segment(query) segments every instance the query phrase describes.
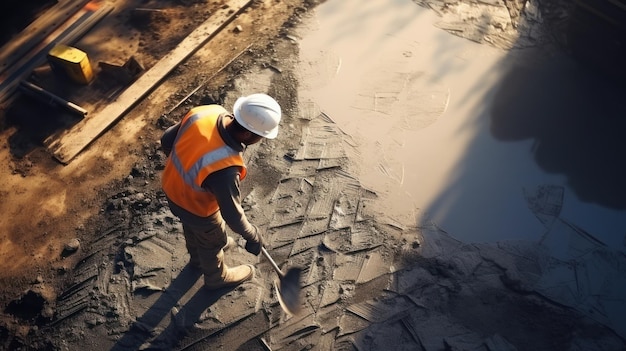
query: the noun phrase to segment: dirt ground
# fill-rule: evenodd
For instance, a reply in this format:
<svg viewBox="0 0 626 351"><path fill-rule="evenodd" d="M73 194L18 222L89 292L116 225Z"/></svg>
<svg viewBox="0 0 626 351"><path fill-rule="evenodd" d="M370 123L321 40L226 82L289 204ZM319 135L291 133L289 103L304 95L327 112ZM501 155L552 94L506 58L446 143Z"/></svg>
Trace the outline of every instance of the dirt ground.
<svg viewBox="0 0 626 351"><path fill-rule="evenodd" d="M527 285L537 277L533 247L513 258L493 247L458 243L437 228L415 228L378 220L380 210L369 206L376 198L376 192L362 187L349 171L354 166L343 148L342 133L332 120L298 101L298 80L295 71L299 51L293 30L322 0L255 0L206 45L172 72L149 96L66 166L59 164L41 144L44 139L73 121L62 113L21 98L3 116L0 139L1 180L0 255L3 267L0 277L0 349L15 350L149 349L334 350L622 350L626 342L607 327L534 293ZM179 223L168 211L159 182L165 159L158 142L163 130L180 119L190 106L215 102L229 107L239 95L261 89L277 98L285 114L279 139L254 146L245 153L251 174L243 184L244 206L252 221L262 227L272 253L283 268L304 266L305 314L290 317L281 311L273 285L275 275L265 259L249 256L241 246L228 251L229 264L259 263L255 280L233 290L208 293L198 287L198 274L189 270ZM123 62L133 55L148 70L190 32L229 2L205 0L152 1L116 0L115 10L77 45L92 55L92 61ZM102 96L109 96L115 89L98 79L92 87ZM84 91L74 91L71 98L86 99ZM132 11L138 7L163 11ZM511 11L520 3L509 1Z"/></svg>

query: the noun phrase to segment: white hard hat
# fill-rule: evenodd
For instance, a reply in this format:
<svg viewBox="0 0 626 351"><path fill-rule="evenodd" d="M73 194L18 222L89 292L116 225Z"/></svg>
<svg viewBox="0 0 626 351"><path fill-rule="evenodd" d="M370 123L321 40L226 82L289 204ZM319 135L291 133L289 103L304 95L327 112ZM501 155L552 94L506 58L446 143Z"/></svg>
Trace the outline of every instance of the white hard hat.
<svg viewBox="0 0 626 351"><path fill-rule="evenodd" d="M258 93L243 97L238 98L234 104L233 111L236 121L248 130L256 134L269 139L273 139L277 137L279 123L281 119L281 107L273 98L265 94Z"/></svg>

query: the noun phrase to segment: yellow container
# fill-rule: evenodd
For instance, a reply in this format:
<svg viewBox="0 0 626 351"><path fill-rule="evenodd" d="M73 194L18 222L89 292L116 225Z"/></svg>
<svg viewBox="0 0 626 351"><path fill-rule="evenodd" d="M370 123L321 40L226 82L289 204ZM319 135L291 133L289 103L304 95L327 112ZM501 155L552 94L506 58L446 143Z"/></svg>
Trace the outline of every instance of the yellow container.
<svg viewBox="0 0 626 351"><path fill-rule="evenodd" d="M89 84L92 80L94 76L87 54L79 49L59 44L51 49L48 54L48 61L52 68L57 72L59 72L74 81L81 84Z"/></svg>

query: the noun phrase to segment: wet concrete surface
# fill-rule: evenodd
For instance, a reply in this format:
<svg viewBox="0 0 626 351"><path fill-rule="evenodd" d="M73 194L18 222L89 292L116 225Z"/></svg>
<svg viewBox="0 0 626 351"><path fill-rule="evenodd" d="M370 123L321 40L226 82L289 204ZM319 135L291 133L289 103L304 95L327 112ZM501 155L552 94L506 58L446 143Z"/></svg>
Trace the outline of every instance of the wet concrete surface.
<svg viewBox="0 0 626 351"><path fill-rule="evenodd" d="M444 32L436 27L442 17L409 1L363 2L355 1L330 1L317 8L318 15L302 41L304 61L330 65L335 71L325 82L302 93L302 97L315 103L355 140L362 164L359 177L363 184L384 194L382 202L403 224L434 225L464 243L490 243L511 248L532 244L542 248L541 276L533 289L557 302L572 307L613 328L622 336L626 335L626 282L624 276L626 219L623 170L618 161L626 146L619 134L623 129L626 106L620 98L624 93L624 87L580 65L567 55L540 44L539 40L524 41L524 49L504 50L496 45L486 45ZM521 30L520 39L529 37Z"/></svg>

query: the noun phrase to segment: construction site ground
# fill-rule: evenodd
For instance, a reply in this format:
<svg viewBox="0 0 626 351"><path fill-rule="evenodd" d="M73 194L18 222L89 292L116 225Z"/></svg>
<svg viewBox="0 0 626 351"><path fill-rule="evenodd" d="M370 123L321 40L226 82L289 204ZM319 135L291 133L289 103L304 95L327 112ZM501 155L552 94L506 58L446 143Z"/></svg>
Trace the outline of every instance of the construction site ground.
<svg viewBox="0 0 626 351"><path fill-rule="evenodd" d="M54 72L40 66L29 79L91 110L86 119L117 101L134 83L107 80L98 62L121 65L133 57L147 73L199 27L220 14L237 14L74 157L61 163L46 141L84 121L68 111L20 96L2 113L0 140L0 259L0 349L13 350L601 350L626 349L625 173L618 161L625 152L623 87L596 70L584 74L563 48L562 31L571 13L566 2L433 0L221 0L111 0L112 11L73 45L89 54L96 78L88 87L58 82ZM237 97L256 92L269 93L284 108L279 137L250 147L245 154L250 176L242 182L243 204L250 221L260 227L267 249L282 268L302 267L302 312L291 316L281 309L276 290L278 277L267 260L247 253L240 235L229 233L239 244L226 252L227 265L251 263L257 267L254 279L235 288L216 291L203 290L200 272L190 269L180 222L170 213L159 182L166 160L158 139L194 105L218 103L230 110Z"/></svg>

